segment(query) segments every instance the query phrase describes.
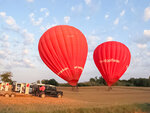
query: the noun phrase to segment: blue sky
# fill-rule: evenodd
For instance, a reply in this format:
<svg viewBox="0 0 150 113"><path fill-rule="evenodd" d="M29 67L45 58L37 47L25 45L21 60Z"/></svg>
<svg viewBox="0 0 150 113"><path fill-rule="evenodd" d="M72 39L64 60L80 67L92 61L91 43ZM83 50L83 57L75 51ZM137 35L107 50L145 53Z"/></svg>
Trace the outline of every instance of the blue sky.
<svg viewBox="0 0 150 113"><path fill-rule="evenodd" d="M19 82L32 82L43 79L49 79L54 78L60 82L66 82L60 78L48 69L42 61L39 56L38 49L38 42L42 34L49 28L56 25L60 25L64 24L71 25L79 29L83 32L86 37L88 44L88 56L83 74L81 75L80 82L89 80L89 78L97 76L101 76L96 67L93 61L93 52L96 47L100 44L106 41L112 40L121 42L128 46L131 52L132 57L130 66L126 72L121 79L127 79L131 77L148 77L150 72L150 19L150 0L0 0L0 72L10 71L13 72L13 80L17 80Z"/></svg>

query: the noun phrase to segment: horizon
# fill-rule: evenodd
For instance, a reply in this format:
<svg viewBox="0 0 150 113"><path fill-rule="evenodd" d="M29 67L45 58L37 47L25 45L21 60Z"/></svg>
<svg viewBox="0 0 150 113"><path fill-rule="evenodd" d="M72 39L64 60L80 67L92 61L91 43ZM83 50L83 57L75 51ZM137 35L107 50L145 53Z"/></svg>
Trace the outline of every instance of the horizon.
<svg viewBox="0 0 150 113"><path fill-rule="evenodd" d="M150 1L144 0L140 1L132 0L116 0L112 1L104 0L83 0L79 1L73 0L60 0L47 0L43 1L39 0L23 0L19 1L15 0L12 1L8 0L0 0L0 66L0 72L11 71L13 74L13 80L20 82L29 82L29 83L44 79L51 79L53 78L60 83L67 83L55 74L44 64L39 55L38 48L38 43L40 38L45 31L50 28L56 25L70 25L75 27L81 31L85 36L87 40L88 46L88 54L85 66L83 72L80 77L79 82L83 82L95 77L100 77L101 75L94 63L93 58L93 52L96 47L104 42L109 41L118 41L126 45L129 49L131 53L131 61L128 69L120 79L139 78L149 78L150 69L149 71L150 63Z"/></svg>

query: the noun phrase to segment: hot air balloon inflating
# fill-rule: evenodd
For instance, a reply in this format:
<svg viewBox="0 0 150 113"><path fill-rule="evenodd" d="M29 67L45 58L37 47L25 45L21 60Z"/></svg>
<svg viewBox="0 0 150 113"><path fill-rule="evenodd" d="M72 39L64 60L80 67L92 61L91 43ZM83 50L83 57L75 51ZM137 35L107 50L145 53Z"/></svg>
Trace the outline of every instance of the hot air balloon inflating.
<svg viewBox="0 0 150 113"><path fill-rule="evenodd" d="M87 56L88 48L86 39L82 32L76 28L72 26L64 25L58 25L47 30L40 38L38 47L40 56L43 61L53 72L73 86L76 86L79 79L83 70Z"/></svg>
<svg viewBox="0 0 150 113"><path fill-rule="evenodd" d="M128 47L121 43L116 41L110 41L100 44L94 51L93 58L96 65L101 74L107 83L108 86L110 86L119 80L120 77L124 74L128 67L130 63L131 55L129 50Z"/></svg>

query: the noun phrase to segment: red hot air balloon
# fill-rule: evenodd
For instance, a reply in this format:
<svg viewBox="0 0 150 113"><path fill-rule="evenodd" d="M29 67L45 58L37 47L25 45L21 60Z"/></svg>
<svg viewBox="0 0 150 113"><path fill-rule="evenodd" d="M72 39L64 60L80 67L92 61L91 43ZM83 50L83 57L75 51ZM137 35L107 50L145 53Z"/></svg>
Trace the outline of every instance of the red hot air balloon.
<svg viewBox="0 0 150 113"><path fill-rule="evenodd" d="M75 86L76 86L79 79L83 70L87 56L88 48L86 39L82 32L76 28L72 26L64 25L58 25L47 30L40 38L38 47L40 56L44 63L56 74L63 79L67 81L70 85Z"/></svg>
<svg viewBox="0 0 150 113"><path fill-rule="evenodd" d="M108 86L110 86L119 80L120 77L124 74L128 67L130 63L131 55L129 49L123 44L119 42L113 41L109 41L101 44L95 49L93 56L94 61L98 69L105 80L107 82Z"/></svg>

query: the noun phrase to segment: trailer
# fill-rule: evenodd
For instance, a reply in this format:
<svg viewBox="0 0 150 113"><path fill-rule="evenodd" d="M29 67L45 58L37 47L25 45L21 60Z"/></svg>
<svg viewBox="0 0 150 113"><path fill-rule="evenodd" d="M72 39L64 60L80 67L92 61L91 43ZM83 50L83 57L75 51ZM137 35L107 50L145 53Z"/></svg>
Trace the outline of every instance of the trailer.
<svg viewBox="0 0 150 113"><path fill-rule="evenodd" d="M29 83L21 83L13 82L13 84L11 85L8 84L10 83L4 82L1 83L0 92L0 96L9 97L16 97L17 96L18 97L25 96L23 97L27 96L25 97L29 96L28 97L33 95L29 95L29 91L30 85Z"/></svg>
<svg viewBox="0 0 150 113"><path fill-rule="evenodd" d="M16 95L16 93L15 92L7 91L0 91L0 96L9 97L15 97Z"/></svg>

